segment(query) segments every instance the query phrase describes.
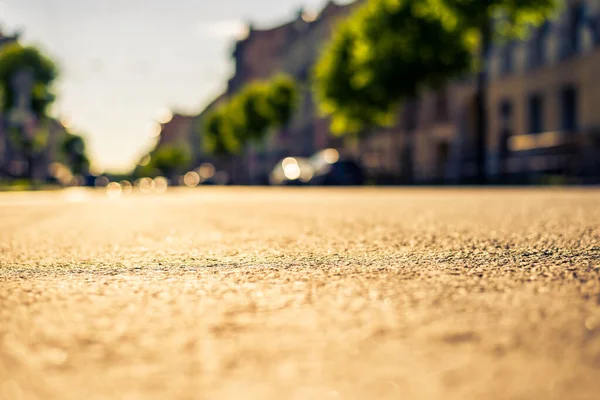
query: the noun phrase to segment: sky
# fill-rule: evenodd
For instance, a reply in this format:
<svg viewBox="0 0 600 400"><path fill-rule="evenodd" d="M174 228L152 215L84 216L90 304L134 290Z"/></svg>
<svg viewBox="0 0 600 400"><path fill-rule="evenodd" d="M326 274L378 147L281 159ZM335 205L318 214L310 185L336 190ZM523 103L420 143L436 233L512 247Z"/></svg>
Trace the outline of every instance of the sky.
<svg viewBox="0 0 600 400"><path fill-rule="evenodd" d="M235 38L243 34L246 22L251 22L257 27L270 27L294 18L301 6L308 11L318 11L328 0L52 0L0 0L0 28L6 35L20 30L22 43L39 46L59 63L62 75L56 85L58 99L52 110L53 114L69 122L73 130L86 138L93 163L97 168L117 172L128 171L155 142L151 135L153 122L162 117L166 108L181 113L197 113L224 89L233 69L231 54Z"/></svg>

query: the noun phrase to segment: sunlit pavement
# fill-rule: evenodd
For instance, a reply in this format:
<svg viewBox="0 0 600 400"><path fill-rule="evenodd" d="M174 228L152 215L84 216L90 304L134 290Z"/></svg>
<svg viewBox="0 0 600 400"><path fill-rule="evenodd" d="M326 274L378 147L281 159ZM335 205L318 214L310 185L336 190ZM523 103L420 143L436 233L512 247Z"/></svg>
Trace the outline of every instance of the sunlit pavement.
<svg viewBox="0 0 600 400"><path fill-rule="evenodd" d="M583 190L284 189L200 188L143 194L119 191L114 187L108 191L75 189L53 192L0 194L0 399L596 399L600 386L600 190Z"/></svg>

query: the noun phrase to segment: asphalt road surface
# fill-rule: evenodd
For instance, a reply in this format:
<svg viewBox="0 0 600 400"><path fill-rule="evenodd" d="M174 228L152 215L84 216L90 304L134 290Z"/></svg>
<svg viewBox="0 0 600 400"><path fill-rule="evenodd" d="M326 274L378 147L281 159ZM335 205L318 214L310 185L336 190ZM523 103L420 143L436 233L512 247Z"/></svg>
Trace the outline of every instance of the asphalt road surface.
<svg viewBox="0 0 600 400"><path fill-rule="evenodd" d="M110 200L102 191L70 191L0 194L0 400L193 399L600 399L600 190L349 189L291 189L199 188L171 190L164 194L133 194Z"/></svg>

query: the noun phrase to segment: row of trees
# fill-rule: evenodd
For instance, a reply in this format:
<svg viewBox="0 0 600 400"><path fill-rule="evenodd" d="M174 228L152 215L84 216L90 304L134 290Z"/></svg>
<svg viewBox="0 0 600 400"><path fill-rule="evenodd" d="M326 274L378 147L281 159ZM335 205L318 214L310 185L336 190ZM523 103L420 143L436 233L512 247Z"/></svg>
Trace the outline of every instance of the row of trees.
<svg viewBox="0 0 600 400"><path fill-rule="evenodd" d="M487 123L485 105L488 80L485 67L488 54L494 42L510 40L523 37L530 28L542 24L559 6L562 0L368 0L352 15L338 26L332 40L325 49L314 71L313 82L320 110L331 119L331 131L342 136L367 132L369 128L392 125L400 107L407 101L416 97L424 88L436 89L455 78L476 73L476 125L478 177L481 183L485 178L485 159ZM283 125L293 109L294 91L292 81L280 79L271 84L252 84L209 117L205 130L205 137L209 151L216 153L237 153L249 141L260 140L270 127ZM278 120L270 107L272 87L283 84L285 91L278 106L285 111Z"/></svg>
<svg viewBox="0 0 600 400"><path fill-rule="evenodd" d="M295 109L298 88L296 82L288 76L280 75L268 81L262 82L255 82L248 85L209 115L205 124L204 141L206 151L219 155L239 153L245 146L251 143L260 143L267 134L274 129L280 128L288 123Z"/></svg>
<svg viewBox="0 0 600 400"><path fill-rule="evenodd" d="M14 43L3 46L0 50L0 109L4 119L0 120L6 133L11 149L19 154L22 159L26 160L27 168L27 177L33 182L37 164L47 148L51 134L52 124L49 109L56 97L53 91L54 84L59 74L58 67L54 61L35 47ZM86 153L85 142L81 136L68 134L63 137L59 147L62 161L68 165L74 174L84 174L88 172L89 166L89 161Z"/></svg>
<svg viewBox="0 0 600 400"><path fill-rule="evenodd" d="M208 115L201 129L203 147L206 152L217 156L239 154L248 144L260 144L268 133L287 124L294 112L298 93L297 83L290 77L285 75L279 75L267 81L257 81L245 86L241 91L230 98ZM135 170L134 174L140 177L144 176L155 177L162 174L171 180L175 180L177 175L185 172L192 160L189 149L177 144L158 145Z"/></svg>

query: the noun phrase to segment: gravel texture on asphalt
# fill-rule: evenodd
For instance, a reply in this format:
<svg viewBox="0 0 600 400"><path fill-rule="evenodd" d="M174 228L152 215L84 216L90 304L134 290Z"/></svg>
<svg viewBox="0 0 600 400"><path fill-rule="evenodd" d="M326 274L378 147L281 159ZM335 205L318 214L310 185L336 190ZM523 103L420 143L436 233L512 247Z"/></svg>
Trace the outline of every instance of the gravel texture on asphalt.
<svg viewBox="0 0 600 400"><path fill-rule="evenodd" d="M0 400L189 399L600 399L600 191L589 189L303 189L199 188L147 195L133 194L110 200L100 191L71 190L54 192L0 194Z"/></svg>

